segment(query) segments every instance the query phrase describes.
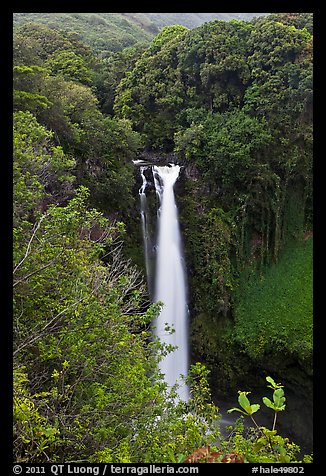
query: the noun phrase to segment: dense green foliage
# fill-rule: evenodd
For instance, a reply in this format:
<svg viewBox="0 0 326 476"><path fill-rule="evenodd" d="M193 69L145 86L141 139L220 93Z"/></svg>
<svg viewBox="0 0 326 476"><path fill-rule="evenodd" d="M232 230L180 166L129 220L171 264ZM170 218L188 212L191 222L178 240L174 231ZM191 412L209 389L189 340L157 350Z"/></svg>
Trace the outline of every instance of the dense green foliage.
<svg viewBox="0 0 326 476"><path fill-rule="evenodd" d="M235 332L239 343L245 347L247 353L253 358L257 355L279 353L285 358L286 354L293 355L305 366L308 372L312 370L312 239L308 238L305 242L290 246L282 253L279 263L270 267L263 276L248 276L248 272L244 273L241 284L239 288L235 306Z"/></svg>
<svg viewBox="0 0 326 476"><path fill-rule="evenodd" d="M209 385L210 372L198 362L189 369L190 400L187 404L176 400L174 390L167 389L156 365L168 350L150 334L150 324L160 308L150 303L141 272L126 256L140 255L133 159L139 154L174 154L183 165L188 179L180 184L180 210L189 272L192 356L209 364L230 386L236 384L236 374L247 372L242 358L254 365L285 353L311 374L312 129L312 14L275 14L251 21L215 21L191 30L182 25L164 27L149 44L156 31L148 17L127 17L122 14L16 14L13 50L14 158L14 249L14 458L18 461L182 462L197 449L210 447L223 460L238 458L242 461L297 461L297 447L276 434L275 430L247 433L240 421L227 440L220 435L218 408L212 403ZM266 399L264 403L273 410L278 401ZM273 373L283 373L278 358ZM253 407L241 397L240 407ZM78 33L85 32L85 45Z"/></svg>
<svg viewBox="0 0 326 476"><path fill-rule="evenodd" d="M168 25L181 24L189 28L194 28L205 22L216 19L227 20L234 18L248 20L255 16L264 15L257 13L176 13L65 13L55 13L13 13L14 28L30 22L45 25L49 28L78 33L83 42L91 47L94 52L102 57L107 57L128 47L138 44L144 44L148 45L161 28Z"/></svg>
<svg viewBox="0 0 326 476"><path fill-rule="evenodd" d="M130 160L141 145L139 135L132 130L128 120L118 119L103 115L99 107L99 101L96 95L96 87L102 64L95 58L87 47L77 40L74 34L59 33L41 25L26 25L21 28L14 37L14 110L27 110L33 113L38 121L54 133L56 141L76 161L75 172L78 184L82 184L90 188L94 203L104 205L107 211L128 210L133 201L131 188L133 184L133 169Z"/></svg>
<svg viewBox="0 0 326 476"><path fill-rule="evenodd" d="M115 13L14 13L14 27L19 27L28 23L40 24L52 29L52 31L64 31L78 34L84 43L90 46L95 53L102 57L106 57L127 47L133 46L137 43L143 43L148 44L158 31L157 27L148 19L142 17L138 19L127 14Z"/></svg>

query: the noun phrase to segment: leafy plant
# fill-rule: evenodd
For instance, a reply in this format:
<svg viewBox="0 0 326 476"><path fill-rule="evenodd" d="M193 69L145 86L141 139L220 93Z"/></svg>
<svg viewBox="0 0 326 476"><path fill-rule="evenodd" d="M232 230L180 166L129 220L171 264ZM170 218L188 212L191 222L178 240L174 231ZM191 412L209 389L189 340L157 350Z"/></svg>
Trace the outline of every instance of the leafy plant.
<svg viewBox="0 0 326 476"><path fill-rule="evenodd" d="M238 391L239 394L238 401L242 409L237 408L233 408L228 410L228 414L234 411L237 411L245 415L250 417L260 409L260 405L259 404L255 404L251 405L249 400L246 396L251 393L249 392Z"/></svg>
<svg viewBox="0 0 326 476"><path fill-rule="evenodd" d="M285 410L285 401L286 399L284 395L283 386L279 384L276 384L274 380L270 377L266 377L266 380L271 384L267 386L274 390L273 395L273 402L268 398L267 397L263 397L263 403L269 408L273 409L275 413L274 414L274 419L273 424L272 431L275 429L276 421L277 416L278 412Z"/></svg>
<svg viewBox="0 0 326 476"><path fill-rule="evenodd" d="M243 415L251 418L254 425L250 434L249 433L245 439L243 435L244 431L244 426L238 426L230 441L232 449L244 455L247 461L252 462L295 462L300 449L297 445L289 442L288 438L284 438L277 434L276 425L276 418L278 413L285 410L285 403L286 399L284 394L283 387L280 383L276 383L272 377L268 376L266 380L268 383L267 387L273 390L272 400L267 397L263 397L262 400L266 407L272 409L274 412L273 424L271 429L259 425L253 416L260 408L260 404L251 404L247 396L251 392L245 392L239 391L238 401L241 408L232 408L228 410L228 414L236 410ZM310 455L306 455L305 460L311 459Z"/></svg>

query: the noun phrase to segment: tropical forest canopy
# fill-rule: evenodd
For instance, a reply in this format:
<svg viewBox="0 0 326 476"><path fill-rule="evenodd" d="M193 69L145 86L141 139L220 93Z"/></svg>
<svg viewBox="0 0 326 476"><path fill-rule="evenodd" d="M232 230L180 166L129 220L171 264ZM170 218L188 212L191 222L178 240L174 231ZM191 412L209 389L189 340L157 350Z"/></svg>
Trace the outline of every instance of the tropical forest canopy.
<svg viewBox="0 0 326 476"><path fill-rule="evenodd" d="M14 256L14 452L16 461L181 462L198 448L214 444L220 436L219 459L228 455L248 461L298 461L298 449L281 438L273 448L275 433L255 445L240 424L230 437L223 439L219 433L219 411L211 400L211 385L233 390L258 368L284 379L288 369L295 367L309 379L312 373L312 132L312 13L272 14L250 20L216 20L191 28L179 24L156 29L153 14L19 14L15 14L13 51L14 67ZM184 166L186 178L179 186L179 204L189 278L192 359L194 364L189 373L190 403L176 402L159 373L157 362L169 350L151 336L150 325L160 306L151 304L146 290L139 232L137 178L132 160L138 157L172 157ZM111 23L116 40L104 36L100 45L97 32ZM133 22L122 15L144 15ZM88 23L83 35L78 31L82 21ZM252 407L242 400L245 416ZM210 372L219 379L213 383Z"/></svg>
<svg viewBox="0 0 326 476"><path fill-rule="evenodd" d="M129 46L148 44L156 35L162 27L170 25L180 24L189 28L193 28L212 20L228 20L232 19L247 20L266 14L254 13L52 13L13 13L14 27L30 22L36 22L52 28L78 33L83 42L91 47L93 52L102 57L111 56L112 52L117 52Z"/></svg>

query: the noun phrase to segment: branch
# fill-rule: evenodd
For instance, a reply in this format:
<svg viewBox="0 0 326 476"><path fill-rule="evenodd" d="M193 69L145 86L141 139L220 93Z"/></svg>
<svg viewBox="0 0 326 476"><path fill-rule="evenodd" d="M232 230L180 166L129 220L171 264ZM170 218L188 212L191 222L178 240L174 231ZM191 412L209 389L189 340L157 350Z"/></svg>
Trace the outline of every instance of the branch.
<svg viewBox="0 0 326 476"><path fill-rule="evenodd" d="M23 258L14 269L13 271L13 275L23 263L26 259L30 253L31 245L36 233L38 230L42 222L46 215L44 215L46 214L42 215L38 223L35 225L34 226L32 235L28 243L28 244L25 255Z"/></svg>
<svg viewBox="0 0 326 476"><path fill-rule="evenodd" d="M14 281L13 287L26 280L33 275L34 275L40 272L54 263L57 258L63 253L64 249L62 249L51 261L40 268L36 270L33 271L22 278L15 282Z"/></svg>
<svg viewBox="0 0 326 476"><path fill-rule="evenodd" d="M81 302L87 299L91 296L95 294L95 293L99 288L103 282L101 282L89 293L81 297L61 311L55 316L38 331L35 331L35 335L30 335L27 340L20 345L13 353L14 356L28 346L40 339L49 332L53 330L54 325L58 323L60 319L59 318L67 312L76 306ZM53 324L52 328L48 328Z"/></svg>

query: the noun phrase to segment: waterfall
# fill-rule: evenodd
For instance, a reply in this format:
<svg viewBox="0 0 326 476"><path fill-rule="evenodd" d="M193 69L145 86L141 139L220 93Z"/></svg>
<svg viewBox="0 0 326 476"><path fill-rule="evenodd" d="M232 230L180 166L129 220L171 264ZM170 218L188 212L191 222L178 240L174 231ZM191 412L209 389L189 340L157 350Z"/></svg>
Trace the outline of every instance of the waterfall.
<svg viewBox="0 0 326 476"><path fill-rule="evenodd" d="M159 338L161 342L177 348L171 352L159 363L159 367L169 387L177 383L181 386L178 389L178 396L180 400L188 401L189 395L189 389L181 379L180 375L188 376L188 311L186 295L186 282L182 242L179 226L178 213L174 192L174 185L179 176L180 166L171 164L171 166L154 166L144 165L140 166L140 173L142 180L142 184L139 190L140 200L140 210L148 288L153 301L163 303L163 307L159 315L153 323L153 332ZM146 191L154 188L148 176L147 169L151 169L158 204L156 240L155 244L149 225L150 212L148 207ZM153 268L153 256L155 256L155 274Z"/></svg>
<svg viewBox="0 0 326 476"><path fill-rule="evenodd" d="M140 172L142 179L142 185L139 190L140 200L140 211L141 217L142 231L144 250L145 262L147 277L147 283L149 291L151 291L151 281L150 260L149 256L150 240L148 226L147 208L146 189L148 183L145 175L145 171L146 167L140 167Z"/></svg>
<svg viewBox="0 0 326 476"><path fill-rule="evenodd" d="M154 331L163 343L178 347L174 351L168 354L160 363L160 369L165 376L165 379L169 386L179 383L178 395L180 399L187 401L189 392L187 386L180 381L180 374L186 376L188 371L188 312L186 296L186 283L181 235L179 227L178 214L174 192L174 185L179 176L180 166L174 165L170 166L153 166L153 173L156 192L159 198L160 207L158 213L157 253L155 287L155 302L161 301L163 305L161 312L154 324ZM170 331L165 330L168 326Z"/></svg>

